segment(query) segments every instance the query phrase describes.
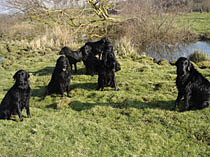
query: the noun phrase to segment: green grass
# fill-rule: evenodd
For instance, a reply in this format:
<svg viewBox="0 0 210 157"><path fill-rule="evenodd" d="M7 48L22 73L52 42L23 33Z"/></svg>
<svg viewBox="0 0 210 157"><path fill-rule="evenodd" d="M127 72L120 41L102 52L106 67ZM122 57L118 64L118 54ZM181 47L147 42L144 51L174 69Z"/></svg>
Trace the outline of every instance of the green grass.
<svg viewBox="0 0 210 157"><path fill-rule="evenodd" d="M191 13L187 14L184 14L180 16L178 16L178 18L177 23L181 26L189 26L190 30L198 35L198 36L208 38L206 39L210 39L210 14L208 13Z"/></svg>
<svg viewBox="0 0 210 157"><path fill-rule="evenodd" d="M0 120L0 156L88 156L210 156L210 129L209 116L210 108L200 110L183 112L171 111L173 107L177 94L177 90L175 84L175 67L168 64L164 65L155 64L149 57L119 58L122 70L116 73L117 84L121 91L114 91L110 88L105 88L105 92L96 91L97 81L97 76L92 77L84 75L85 70L83 64L79 63L78 67L79 71L78 75L74 75L71 84L71 90L72 98L61 98L60 95L47 96L43 102L38 101L43 94L45 86L48 84L57 58L56 52L52 52L45 54L21 52L21 56L11 52L0 66L0 101L15 81L11 78L17 70L22 69L27 70L31 75L30 80L32 91L30 103L32 118L24 118L24 122L20 122L17 115L13 119L17 121L7 120ZM210 69L198 69L202 74L209 79ZM26 117L25 109L22 114Z"/></svg>

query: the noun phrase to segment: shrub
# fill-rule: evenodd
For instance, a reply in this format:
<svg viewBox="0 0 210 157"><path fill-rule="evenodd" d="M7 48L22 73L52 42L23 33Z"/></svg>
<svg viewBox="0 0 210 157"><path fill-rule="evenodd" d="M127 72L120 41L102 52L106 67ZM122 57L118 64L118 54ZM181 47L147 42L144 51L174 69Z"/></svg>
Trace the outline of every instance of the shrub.
<svg viewBox="0 0 210 157"><path fill-rule="evenodd" d="M131 56L137 55L137 53L132 43L131 42L131 41L124 37L124 38L121 39L115 43L115 47L116 49L115 51L116 55L120 57Z"/></svg>
<svg viewBox="0 0 210 157"><path fill-rule="evenodd" d="M189 55L189 60L190 60L196 63L203 61L208 61L209 60L209 56L204 52L203 52L196 50L195 50L193 54Z"/></svg>

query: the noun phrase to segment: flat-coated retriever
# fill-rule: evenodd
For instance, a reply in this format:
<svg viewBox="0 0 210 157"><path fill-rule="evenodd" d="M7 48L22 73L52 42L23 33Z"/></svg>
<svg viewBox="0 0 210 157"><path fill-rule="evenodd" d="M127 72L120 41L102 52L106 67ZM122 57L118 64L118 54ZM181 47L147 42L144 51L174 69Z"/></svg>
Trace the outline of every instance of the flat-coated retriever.
<svg viewBox="0 0 210 157"><path fill-rule="evenodd" d="M90 75L93 76L97 71L97 69L96 68L99 62L99 60L92 52L92 48L93 47L86 45L81 48L81 49L83 57L83 62L86 68L86 75Z"/></svg>
<svg viewBox="0 0 210 157"><path fill-rule="evenodd" d="M52 94L53 93L61 94L63 98L65 95L64 93L66 90L68 98L69 97L71 97L70 92L70 87L71 73L71 69L70 67L68 58L64 56L60 56L57 61L56 66L54 70L50 81L47 87L46 88L45 94L41 100L45 100L43 99L48 95Z"/></svg>
<svg viewBox="0 0 210 157"><path fill-rule="evenodd" d="M102 59L105 65L108 64L110 64L110 62L116 62L116 58L114 52L113 47L111 42L107 43L104 47L102 55Z"/></svg>
<svg viewBox="0 0 210 157"><path fill-rule="evenodd" d="M104 87L110 87L114 88L115 92L116 91L120 90L118 89L116 83L115 72L116 72L120 70L120 64L117 62L110 64L112 65L106 66L104 65L103 61L100 61L99 65L97 66L98 68L98 83L97 90L99 90L104 91Z"/></svg>
<svg viewBox="0 0 210 157"><path fill-rule="evenodd" d="M108 46L103 53L102 59L99 63L97 67L98 77L98 85L97 90L102 89L100 90L104 91L104 87L105 87L109 86L114 88L116 91L119 90L116 85L115 72L119 71L120 69L120 65L116 59L115 55L114 54L112 46L106 45Z"/></svg>
<svg viewBox="0 0 210 157"><path fill-rule="evenodd" d="M83 56L82 55L82 51L78 50L79 51L72 51L69 47L65 46L65 48L64 46L58 54L60 55L64 55L68 58L70 66L71 66L71 70L72 70L72 66L74 63L75 73L77 73L77 64L76 66L77 62L83 61L82 60Z"/></svg>
<svg viewBox="0 0 210 157"><path fill-rule="evenodd" d="M175 64L177 68L177 73L176 84L178 91L178 96L175 103L174 109L176 109L176 108L180 101L183 96L184 98L184 108L180 111L183 111L188 110L192 108L197 109L201 109L209 106L210 104L210 84L208 80L202 76L202 74L197 71L194 67L192 63L188 59L184 57L180 57L176 62Z"/></svg>
<svg viewBox="0 0 210 157"><path fill-rule="evenodd" d="M109 43L110 43L110 40L106 37L103 38L97 41L93 42L88 42L84 45L86 46L90 46L91 48L91 52L95 55L99 55L99 59L100 59L101 53L102 53L105 46Z"/></svg>
<svg viewBox="0 0 210 157"><path fill-rule="evenodd" d="M29 118L31 117L29 107L29 101L31 93L30 91L31 91L29 83L29 77L30 77L29 73L23 70L18 70L13 77L15 80L16 81L14 85L12 86L3 99L0 105L0 119L11 119L9 118L13 115L19 114L18 115L21 121L23 121L22 112L23 108L26 108L27 116Z"/></svg>

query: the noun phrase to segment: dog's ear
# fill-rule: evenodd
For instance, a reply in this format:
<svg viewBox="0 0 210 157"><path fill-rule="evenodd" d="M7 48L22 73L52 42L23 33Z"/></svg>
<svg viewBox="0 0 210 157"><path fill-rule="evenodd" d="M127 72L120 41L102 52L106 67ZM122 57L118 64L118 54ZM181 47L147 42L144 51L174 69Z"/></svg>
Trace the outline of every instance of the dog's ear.
<svg viewBox="0 0 210 157"><path fill-rule="evenodd" d="M188 60L188 63L187 70L190 71L192 67L192 63Z"/></svg>
<svg viewBox="0 0 210 157"><path fill-rule="evenodd" d="M22 71L23 70L20 70L18 71L14 74L13 79L16 80L18 73Z"/></svg>
<svg viewBox="0 0 210 157"><path fill-rule="evenodd" d="M178 66L178 64L179 60L178 60L172 65Z"/></svg>
<svg viewBox="0 0 210 157"><path fill-rule="evenodd" d="M30 78L30 74L28 73L26 73L27 78Z"/></svg>
<svg viewBox="0 0 210 157"><path fill-rule="evenodd" d="M13 77L14 81L15 79L16 81L17 75L19 71L15 73Z"/></svg>
<svg viewBox="0 0 210 157"><path fill-rule="evenodd" d="M109 42L109 41L108 37L104 37L102 40L104 44L108 42Z"/></svg>

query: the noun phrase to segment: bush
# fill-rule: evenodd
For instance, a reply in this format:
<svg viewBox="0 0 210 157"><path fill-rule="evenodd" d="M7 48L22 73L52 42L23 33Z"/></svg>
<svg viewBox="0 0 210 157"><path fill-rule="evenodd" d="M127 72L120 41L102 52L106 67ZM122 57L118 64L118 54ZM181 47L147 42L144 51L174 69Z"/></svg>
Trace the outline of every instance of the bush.
<svg viewBox="0 0 210 157"><path fill-rule="evenodd" d="M121 39L115 43L115 48L116 48L115 52L117 56L122 57L129 56L133 56L137 55L137 51L136 50L131 42L131 41L124 37L124 38Z"/></svg>
<svg viewBox="0 0 210 157"><path fill-rule="evenodd" d="M209 56L204 52L203 52L196 50L195 50L193 54L189 55L189 60L190 60L196 63L203 61L208 61L209 60Z"/></svg>

